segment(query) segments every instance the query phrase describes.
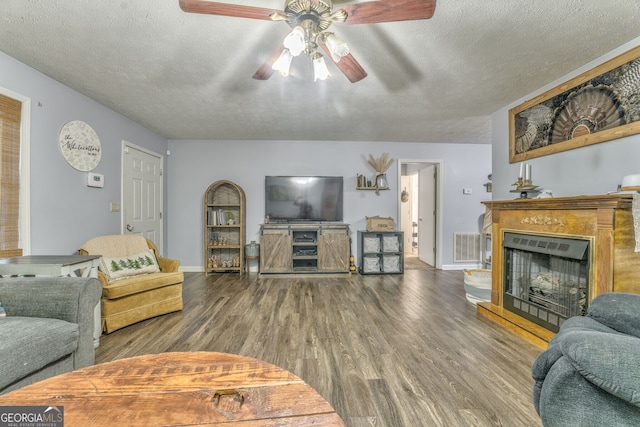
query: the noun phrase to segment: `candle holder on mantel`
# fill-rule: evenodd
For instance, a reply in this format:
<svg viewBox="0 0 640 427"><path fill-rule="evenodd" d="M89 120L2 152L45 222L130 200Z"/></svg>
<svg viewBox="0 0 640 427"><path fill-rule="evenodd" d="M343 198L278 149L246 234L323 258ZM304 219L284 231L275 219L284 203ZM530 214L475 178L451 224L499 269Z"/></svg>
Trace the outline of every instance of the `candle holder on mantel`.
<svg viewBox="0 0 640 427"><path fill-rule="evenodd" d="M524 179L524 181L522 177L519 177L516 182L512 185L516 186L516 190L512 190L509 192L516 193L520 193L520 198L525 199L530 198L528 194L535 194L539 193L538 186L532 184L532 181L529 179Z"/></svg>

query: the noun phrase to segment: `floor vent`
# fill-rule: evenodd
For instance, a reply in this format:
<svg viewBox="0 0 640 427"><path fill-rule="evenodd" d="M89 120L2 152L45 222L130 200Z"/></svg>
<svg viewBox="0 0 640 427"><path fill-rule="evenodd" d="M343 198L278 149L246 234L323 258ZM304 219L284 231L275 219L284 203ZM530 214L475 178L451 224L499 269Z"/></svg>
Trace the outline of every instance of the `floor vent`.
<svg viewBox="0 0 640 427"><path fill-rule="evenodd" d="M477 262L481 260L481 235L478 233L454 233L454 262Z"/></svg>

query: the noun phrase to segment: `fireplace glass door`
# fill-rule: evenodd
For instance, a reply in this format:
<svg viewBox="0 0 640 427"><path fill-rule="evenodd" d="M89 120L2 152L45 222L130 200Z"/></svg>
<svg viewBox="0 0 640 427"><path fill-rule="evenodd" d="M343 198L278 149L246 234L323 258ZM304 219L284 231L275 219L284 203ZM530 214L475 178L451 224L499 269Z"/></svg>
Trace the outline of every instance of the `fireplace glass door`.
<svg viewBox="0 0 640 427"><path fill-rule="evenodd" d="M505 233L503 241L504 255L504 272L503 307L556 333L563 321L572 316L585 315L589 297L589 251L590 241L576 238L542 236L514 233Z"/></svg>

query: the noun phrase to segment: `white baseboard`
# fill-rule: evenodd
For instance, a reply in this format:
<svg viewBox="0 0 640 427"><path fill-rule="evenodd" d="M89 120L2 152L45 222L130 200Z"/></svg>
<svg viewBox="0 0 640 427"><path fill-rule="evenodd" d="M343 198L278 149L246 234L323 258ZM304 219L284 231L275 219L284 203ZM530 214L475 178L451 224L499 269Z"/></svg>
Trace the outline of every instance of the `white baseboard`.
<svg viewBox="0 0 640 427"><path fill-rule="evenodd" d="M474 269L478 269L482 267L481 264L452 264L450 265L444 265L442 266L442 270L455 270Z"/></svg>
<svg viewBox="0 0 640 427"><path fill-rule="evenodd" d="M449 265L443 265L441 270L455 270L474 269L478 269L482 267L480 264L453 264ZM200 266L180 266L178 271L185 272L197 272L201 273L204 272L204 267Z"/></svg>
<svg viewBox="0 0 640 427"><path fill-rule="evenodd" d="M184 272L204 272L204 267L202 266L180 266L179 269L179 271Z"/></svg>

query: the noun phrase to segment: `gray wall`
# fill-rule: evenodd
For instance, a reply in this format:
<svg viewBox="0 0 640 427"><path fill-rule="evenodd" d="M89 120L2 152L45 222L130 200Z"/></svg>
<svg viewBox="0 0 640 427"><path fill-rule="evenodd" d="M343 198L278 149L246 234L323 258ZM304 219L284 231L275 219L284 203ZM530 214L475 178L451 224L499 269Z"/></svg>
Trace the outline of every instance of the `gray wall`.
<svg viewBox="0 0 640 427"><path fill-rule="evenodd" d="M352 223L352 230L363 229L365 216L379 215L396 217L399 197L396 162L387 175L392 189L379 195L354 190L356 173L372 173L365 161L369 152L377 156L389 151L392 158L442 160L444 223L443 227L442 258L444 268L452 265L452 233L457 232L476 232L478 216L484 211L480 201L491 198L482 185L493 167L493 199L512 199L511 186L518 174L519 164L508 164L508 109L640 44L639 37L593 62L516 101L493 114L493 148L489 145L335 142L169 141L105 107L0 52L0 86L31 99L31 254L72 254L82 242L95 235L120 233L120 214L109 212L109 202L120 202L120 147L123 139L161 154L169 147L173 155L165 159L165 254L181 259L186 268L202 268L202 196L209 184L220 179L232 180L246 189L248 204L248 240L256 240L264 212L264 176L273 174L288 175L304 174L341 175L346 177L345 200L345 222ZM640 173L640 136L636 135L531 160L534 184L553 190L555 196L601 194L614 190L625 174ZM94 128L101 140L103 150L101 163L93 172L105 174L105 188L95 189L86 186L86 173L76 171L64 162L56 141L61 127L69 120L84 120ZM471 196L461 195L464 186L474 189Z"/></svg>
<svg viewBox="0 0 640 427"><path fill-rule="evenodd" d="M527 161L532 167L532 175L533 183L545 189L551 189L554 196L595 195L615 191L624 175L640 173L640 135L631 136L533 159ZM492 115L493 127L493 150L492 154L493 174L493 197L497 200L512 199L517 196L509 192L519 173L519 163L508 164L508 110L604 62L623 53L640 44L640 38L637 38L600 58L552 82L537 91L526 96L498 111Z"/></svg>
<svg viewBox="0 0 640 427"><path fill-rule="evenodd" d="M426 160L442 160L443 204L443 225L442 260L443 268L454 268L452 242L454 232L478 232L478 218L485 210L479 201L491 199L484 186L491 169L491 146L487 144L446 144L289 141L275 142L170 140L172 171L171 179L167 184L171 215L168 226L170 242L169 256L180 258L185 270L201 271L203 264L203 195L208 186L218 180L229 180L244 188L247 200L247 241L259 240L259 225L264 221L264 176L269 175L326 175L345 176L344 198L345 222L351 225L354 256L356 256L356 231L365 228L365 216L395 217L396 222L400 195L397 159ZM379 157L384 153L389 153L394 162L387 173L391 191L383 191L378 195L371 191L355 191L357 172L372 176L376 174L367 163L368 154ZM473 188L473 195L462 195L463 187Z"/></svg>
<svg viewBox="0 0 640 427"><path fill-rule="evenodd" d="M94 236L121 233L120 213L109 212L109 202L121 202L121 145L122 139L163 155L170 149L171 155L165 157L165 255L180 259L185 270L202 270L202 209L203 193L212 182L225 178L238 183L247 193L248 225L247 241L258 240L259 225L264 218L264 175L339 175L345 177L345 222L352 224L352 232L365 227L365 217L377 215L397 218L399 198L397 159L443 161L443 227L442 258L443 268L454 268L452 238L453 232L477 232L477 217L485 211L479 201L490 198L483 186L491 169L491 141L478 145L445 144L339 142L169 141L102 105L0 52L0 86L31 99L31 160L30 164L31 254L73 254L83 242ZM58 147L58 135L63 125L70 120L83 120L92 126L102 142L102 160L93 172L105 175L104 189L86 187L86 173L75 170L65 162ZM356 173L375 174L367 163L368 153L378 157L386 152L396 160L387 174L391 189L377 196L371 191L355 191ZM471 196L461 194L464 187L473 188Z"/></svg>
<svg viewBox="0 0 640 427"><path fill-rule="evenodd" d="M121 143L123 139L163 155L167 148L167 140L60 83L0 52L0 86L31 99L30 160L31 254L74 254L80 245L91 237L104 234L121 234L120 214L109 212L109 202L121 202ZM101 189L86 187L87 173L78 171L69 166L63 158L58 145L58 135L63 125L72 120L86 121L96 132L102 144L101 163L92 171L105 175L105 186ZM165 172L169 170L169 161L165 161ZM166 180L171 174L165 173ZM168 242L165 237L165 248Z"/></svg>

